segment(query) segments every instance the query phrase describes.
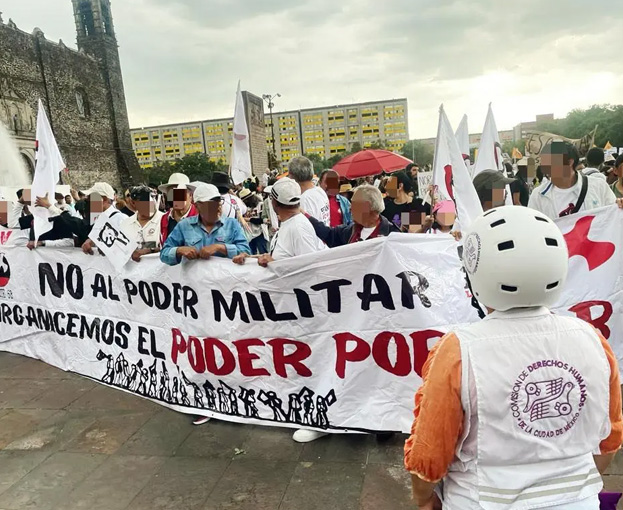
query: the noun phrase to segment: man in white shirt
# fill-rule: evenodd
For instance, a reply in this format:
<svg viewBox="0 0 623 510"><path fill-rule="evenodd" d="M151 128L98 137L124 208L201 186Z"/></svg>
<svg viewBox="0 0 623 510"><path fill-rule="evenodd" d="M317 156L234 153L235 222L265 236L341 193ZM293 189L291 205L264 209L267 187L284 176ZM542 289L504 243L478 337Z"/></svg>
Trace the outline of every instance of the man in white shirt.
<svg viewBox="0 0 623 510"><path fill-rule="evenodd" d="M313 181L314 177L313 166L312 162L306 157L295 157L289 163L288 167L289 177L298 183L302 192L300 203L301 209L306 213L330 227L330 208L329 199L325 191L321 188L315 185Z"/></svg>
<svg viewBox="0 0 623 510"><path fill-rule="evenodd" d="M550 181L543 182L540 186L534 189L529 200L528 207L538 210L552 219L617 203L615 195L603 179L588 177L577 171L576 168L579 158L576 148L569 142L555 140L544 147L541 153L541 168L544 176L549 177ZM623 208L623 202L619 200L619 206Z"/></svg>
<svg viewBox="0 0 623 510"><path fill-rule="evenodd" d="M329 248L316 236L315 231L307 217L301 211L301 188L293 179L283 177L272 186L270 199L280 221L280 228L271 240L270 253L258 256L258 264L266 268L270 262L324 250ZM301 429L294 433L293 439L298 442L307 443L327 434L323 432ZM233 263L244 264L245 260L249 255L243 253L233 258Z"/></svg>
<svg viewBox="0 0 623 510"><path fill-rule="evenodd" d="M272 186L271 193L272 205L280 221L280 228L271 240L270 253L258 256L259 265L266 267L272 261L298 256L327 249L326 245L317 237L313 227L301 210L300 204L301 200L301 192L300 187L294 180L284 177ZM242 264L249 255L243 253L232 259L235 263Z"/></svg>
<svg viewBox="0 0 623 510"><path fill-rule="evenodd" d="M138 247L132 255L132 259L136 262L140 261L141 257L145 255L159 252L161 247L161 221L164 213L158 210L151 189L146 186L138 186L130 189L130 195L132 200L136 207L137 211L134 215L124 218L121 224L121 228L126 235L131 239L137 241Z"/></svg>
<svg viewBox="0 0 623 510"><path fill-rule="evenodd" d="M103 182L97 182L91 188L82 192L87 198L88 203L89 217L83 219L92 226L101 215L110 220L113 227L118 227L126 216L115 208L115 197L116 193L110 184ZM82 249L84 253L92 255L95 242L88 238L82 245Z"/></svg>

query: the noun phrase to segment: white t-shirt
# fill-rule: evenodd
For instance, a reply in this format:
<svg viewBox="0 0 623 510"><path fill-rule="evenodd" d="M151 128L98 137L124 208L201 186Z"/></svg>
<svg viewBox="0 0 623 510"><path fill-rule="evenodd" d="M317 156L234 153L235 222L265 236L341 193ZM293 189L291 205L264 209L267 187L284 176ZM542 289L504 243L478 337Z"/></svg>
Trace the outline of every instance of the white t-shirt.
<svg viewBox="0 0 623 510"><path fill-rule="evenodd" d="M361 229L360 236L361 240L365 240L369 238L369 236L373 233L376 228L377 227L364 227Z"/></svg>
<svg viewBox="0 0 623 510"><path fill-rule="evenodd" d="M329 226L330 226L330 206L328 197L325 191L319 187L315 187L306 191L302 194L300 203L301 209L311 216Z"/></svg>
<svg viewBox="0 0 623 510"><path fill-rule="evenodd" d="M138 243L139 249L148 248L160 248L161 226L161 219L164 213L157 210L153 217L142 227L138 220L138 213L124 219L120 226L126 235Z"/></svg>
<svg viewBox="0 0 623 510"><path fill-rule="evenodd" d="M304 214L300 213L281 223L279 229L272 239L270 253L275 260L283 259L320 251L328 248L316 235L315 231L311 223Z"/></svg>
<svg viewBox="0 0 623 510"><path fill-rule="evenodd" d="M555 186L549 181L545 181L539 186L533 190L529 200L528 207L538 210L553 220L560 217L561 213L574 209L570 204L576 204L581 192L583 179L580 175L576 184L572 187L568 189L560 189ZM588 185L586 197L579 211L584 211L598 208L616 203L616 198L606 181L597 177L587 177Z"/></svg>

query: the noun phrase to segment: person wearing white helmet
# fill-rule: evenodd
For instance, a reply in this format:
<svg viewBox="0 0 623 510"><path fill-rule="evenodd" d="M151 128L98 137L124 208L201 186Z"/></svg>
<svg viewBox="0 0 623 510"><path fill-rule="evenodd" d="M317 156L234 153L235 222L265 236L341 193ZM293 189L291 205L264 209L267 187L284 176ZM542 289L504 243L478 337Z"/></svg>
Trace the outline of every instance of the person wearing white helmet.
<svg viewBox="0 0 623 510"><path fill-rule="evenodd" d="M568 252L563 235L553 221L537 210L516 206L494 208L476 219L465 237L463 263L477 298L491 313L482 321L451 331L433 348L423 369L423 384L416 393L415 421L405 447L405 466L412 476L413 496L420 509L500 510L515 509L598 510L602 476L623 441L623 422L617 361L607 341L586 322L567 316L555 315L548 309L558 301L567 276Z"/></svg>

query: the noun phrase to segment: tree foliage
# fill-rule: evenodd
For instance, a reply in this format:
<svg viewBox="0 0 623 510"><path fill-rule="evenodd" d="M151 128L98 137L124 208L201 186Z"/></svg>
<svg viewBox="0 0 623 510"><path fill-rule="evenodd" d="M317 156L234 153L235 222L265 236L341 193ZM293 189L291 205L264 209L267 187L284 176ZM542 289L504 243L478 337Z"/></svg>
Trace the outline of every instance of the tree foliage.
<svg viewBox="0 0 623 510"><path fill-rule="evenodd" d="M401 151L401 155L416 162L421 166L428 165L433 163L434 149L434 145L417 140L410 140L405 145Z"/></svg>
<svg viewBox="0 0 623 510"><path fill-rule="evenodd" d="M167 161L162 162L144 171L144 179L146 183L155 186L168 182L169 176L173 173L182 173L189 177L191 182L195 181L210 182L213 173L219 171L228 173L228 166L221 160L217 162L211 161L208 155L201 153L193 153L171 162Z"/></svg>
<svg viewBox="0 0 623 510"><path fill-rule="evenodd" d="M623 147L623 105L616 105L604 104L602 105L594 105L585 110L579 109L572 110L564 119L559 119L554 121L540 123L536 126L538 130L546 131L573 139L581 138L592 131L597 124L598 127L594 143L599 147L604 147L608 140L614 147Z"/></svg>

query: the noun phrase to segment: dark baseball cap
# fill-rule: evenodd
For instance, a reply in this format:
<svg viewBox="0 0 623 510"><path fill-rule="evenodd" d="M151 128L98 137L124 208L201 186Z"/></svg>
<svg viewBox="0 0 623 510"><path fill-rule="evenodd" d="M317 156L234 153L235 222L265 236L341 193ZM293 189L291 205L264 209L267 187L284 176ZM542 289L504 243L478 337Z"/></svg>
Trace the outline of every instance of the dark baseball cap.
<svg viewBox="0 0 623 510"><path fill-rule="evenodd" d="M477 175L473 180L473 184L477 191L488 189L500 189L516 181L516 179L508 178L501 172L496 170L484 170Z"/></svg>

